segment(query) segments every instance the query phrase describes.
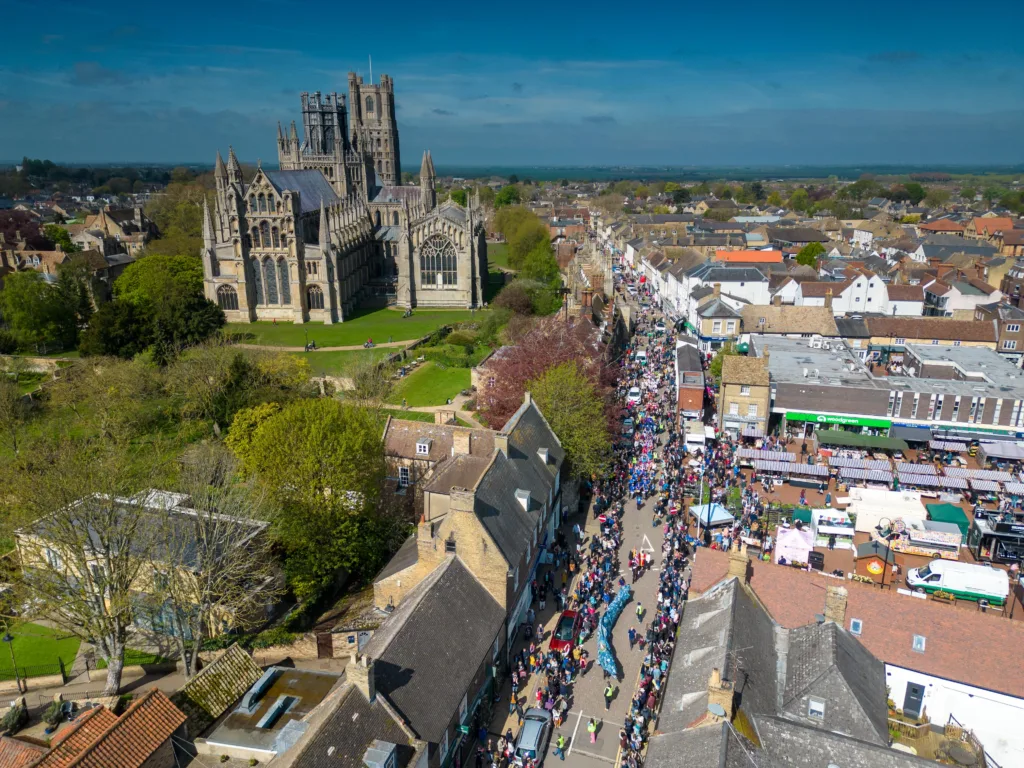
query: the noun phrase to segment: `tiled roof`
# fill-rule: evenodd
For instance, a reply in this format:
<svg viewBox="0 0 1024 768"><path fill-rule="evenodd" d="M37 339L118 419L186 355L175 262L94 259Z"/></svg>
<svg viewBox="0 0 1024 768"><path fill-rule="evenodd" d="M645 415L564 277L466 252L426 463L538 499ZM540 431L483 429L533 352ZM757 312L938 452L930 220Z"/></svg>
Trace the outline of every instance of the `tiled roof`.
<svg viewBox="0 0 1024 768"><path fill-rule="evenodd" d="M887 285L887 292L890 301L923 301L923 290L920 286L900 285Z"/></svg>
<svg viewBox="0 0 1024 768"><path fill-rule="evenodd" d="M485 456L490 454L494 447L494 431L483 429L467 429L454 425L444 425L391 418L388 423L384 437L386 455L412 459L422 459L436 462L452 456L455 432L470 432L470 454L474 456ZM424 439L431 440L428 455L419 455L416 451L417 442Z"/></svg>
<svg viewBox="0 0 1024 768"><path fill-rule="evenodd" d="M919 225L919 229L931 232L963 232L965 228L962 224L951 220L947 218L942 219L938 219L934 221Z"/></svg>
<svg viewBox="0 0 1024 768"><path fill-rule="evenodd" d="M69 764L67 768L139 768L186 720L185 715L172 704L165 694L154 688L133 703L125 713L96 742Z"/></svg>
<svg viewBox="0 0 1024 768"><path fill-rule="evenodd" d="M809 227L775 227L766 229L770 240L781 242L800 243L819 242L824 243L829 242L829 237L817 230Z"/></svg>
<svg viewBox="0 0 1024 768"><path fill-rule="evenodd" d="M244 649L234 643L216 659L202 670L173 695L172 700L188 717L191 729L198 733L215 720L238 700L262 676L262 670Z"/></svg>
<svg viewBox="0 0 1024 768"><path fill-rule="evenodd" d="M728 383L767 386L769 382L768 368L763 358L731 355L723 358L722 375L722 381L723 385Z"/></svg>
<svg viewBox="0 0 1024 768"><path fill-rule="evenodd" d="M751 333L782 334L799 333L815 333L825 336L837 336L838 333L831 308L820 306L783 306L751 305L743 308L742 312L744 332ZM760 322L764 317L765 323Z"/></svg>
<svg viewBox="0 0 1024 768"><path fill-rule="evenodd" d="M837 297L853 283L848 280L840 282L818 281L805 281L800 284L800 292L803 297L808 298L822 298L828 295L830 290L833 297Z"/></svg>
<svg viewBox="0 0 1024 768"><path fill-rule="evenodd" d="M769 262L782 263L782 252L777 250L741 250L735 251L721 250L717 250L715 254L716 260L720 262L733 263L765 263Z"/></svg>
<svg viewBox="0 0 1024 768"><path fill-rule="evenodd" d="M678 408L681 411L701 411L703 406L703 388L695 388L681 387L679 391Z"/></svg>
<svg viewBox="0 0 1024 768"><path fill-rule="evenodd" d="M884 662L920 672L1017 697L1024 697L1024 665L1019 663L1018 650L1024 642L1024 626L997 615L957 609L931 601L921 600L847 581L848 599L845 627L853 617L862 621L861 641L868 650ZM825 598L824 577L761 561L753 561L750 585L773 618L783 626L793 628L815 622L815 615L823 612ZM691 590L695 595L705 591L727 575L728 553L702 549L695 562ZM927 638L924 654L913 650L914 634Z"/></svg>
<svg viewBox="0 0 1024 768"><path fill-rule="evenodd" d="M871 335L879 337L888 336L909 339L932 339L989 342L996 342L997 336L994 325L990 322L963 321L950 318L930 317L873 317L866 320Z"/></svg>
<svg viewBox="0 0 1024 768"><path fill-rule="evenodd" d="M5 736L0 738L0 768L27 768L48 750L44 747L22 741Z"/></svg>
<svg viewBox="0 0 1024 768"><path fill-rule="evenodd" d="M973 220L977 233L989 235L1001 231L1008 231L1013 229L1013 220L1008 217L978 217Z"/></svg>
<svg viewBox="0 0 1024 768"><path fill-rule="evenodd" d="M67 768L89 747L98 741L107 730L116 725L118 718L107 708L100 706L87 711L81 715L72 723L71 727L57 733L51 744L52 750L37 764L38 768Z"/></svg>

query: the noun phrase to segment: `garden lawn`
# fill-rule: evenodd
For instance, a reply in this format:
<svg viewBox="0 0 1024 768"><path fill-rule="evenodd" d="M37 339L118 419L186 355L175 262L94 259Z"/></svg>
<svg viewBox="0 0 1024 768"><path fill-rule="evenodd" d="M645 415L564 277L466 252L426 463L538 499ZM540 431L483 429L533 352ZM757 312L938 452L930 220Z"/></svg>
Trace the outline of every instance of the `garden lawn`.
<svg viewBox="0 0 1024 768"><path fill-rule="evenodd" d="M394 348L378 348L373 349L330 352L296 352L291 354L307 360L314 375L321 376L346 376L353 365L357 364L361 359L371 359L378 362L390 354L400 351Z"/></svg>
<svg viewBox="0 0 1024 768"><path fill-rule="evenodd" d="M394 419L400 420L424 422L435 423L435 414L431 412L412 411L399 409L383 409L383 413L390 416ZM456 416L456 421L457 425L468 428L474 428L471 424Z"/></svg>
<svg viewBox="0 0 1024 768"><path fill-rule="evenodd" d="M304 347L307 338L321 347L362 345L369 337L376 343L386 343L390 337L395 341L412 341L431 333L441 326L473 319L473 314L468 310L414 310L412 317L404 318L402 310L377 309L362 312L346 322L329 325L310 323L305 324L261 322L251 323L230 323L225 328L226 333L240 336L239 341L262 345Z"/></svg>
<svg viewBox="0 0 1024 768"><path fill-rule="evenodd" d="M487 242L487 254L488 266L502 267L507 269L511 269L508 260L508 243L495 243Z"/></svg>
<svg viewBox="0 0 1024 768"><path fill-rule="evenodd" d="M78 652L81 642L80 638L68 635L61 630L32 623L22 623L11 626L9 631L13 638L13 650L20 672L32 676L59 674L58 658L62 661L67 669L70 669ZM10 647L5 642L0 650L0 671L10 673L12 668Z"/></svg>
<svg viewBox="0 0 1024 768"><path fill-rule="evenodd" d="M462 390L470 387L470 368L441 367L429 360L404 378L394 389L389 401L394 404L401 404L403 399L407 399L407 404L412 407L434 406L446 404L448 398L454 398Z"/></svg>
<svg viewBox="0 0 1024 768"><path fill-rule="evenodd" d="M127 648L125 651L125 657L124 662L125 666L157 664L168 662L167 658L155 653ZM97 669L105 669L108 665L106 661L97 656Z"/></svg>

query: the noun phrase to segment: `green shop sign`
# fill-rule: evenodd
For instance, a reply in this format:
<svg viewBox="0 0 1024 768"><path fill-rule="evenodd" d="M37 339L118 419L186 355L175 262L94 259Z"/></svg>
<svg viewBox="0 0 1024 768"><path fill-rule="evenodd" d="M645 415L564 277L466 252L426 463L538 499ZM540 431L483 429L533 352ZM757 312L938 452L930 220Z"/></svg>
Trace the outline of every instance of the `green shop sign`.
<svg viewBox="0 0 1024 768"><path fill-rule="evenodd" d="M785 415L787 420L792 421L814 422L821 424L831 424L883 428L891 427L891 421L887 419L864 417L832 415L789 411Z"/></svg>

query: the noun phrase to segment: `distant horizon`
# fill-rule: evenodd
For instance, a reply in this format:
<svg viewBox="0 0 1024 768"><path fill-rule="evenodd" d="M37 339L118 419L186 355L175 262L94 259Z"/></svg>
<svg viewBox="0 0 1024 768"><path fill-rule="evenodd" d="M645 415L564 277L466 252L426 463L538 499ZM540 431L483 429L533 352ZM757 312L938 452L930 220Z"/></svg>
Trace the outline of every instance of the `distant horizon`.
<svg viewBox="0 0 1024 768"><path fill-rule="evenodd" d="M975 34L960 4L951 0L895 4L870 12L799 1L772 8L747 0L724 5L666 3L644 8L644 35L635 36L636 10L608 0L594 0L586 7L556 3L534 12L509 13L503 6L474 6L472 10L441 14L432 6L401 3L382 21L379 7L361 4L306 6L247 0L182 0L172 8L115 0L98 5L68 0L52 0L45 15L32 3L13 4L4 14L11 34L0 69L0 151L8 155L63 159L84 164L167 163L176 158L212 161L231 144L244 159L277 160L277 125L300 120L300 92L346 92L349 71L374 81L386 73L393 78L402 152L407 168L429 147L438 168L521 167L721 167L998 166L1024 162L1024 49L1019 42L1024 6L1019 0L992 0L985 8L984 35ZM739 44L722 44L721 33L756 29Z"/></svg>

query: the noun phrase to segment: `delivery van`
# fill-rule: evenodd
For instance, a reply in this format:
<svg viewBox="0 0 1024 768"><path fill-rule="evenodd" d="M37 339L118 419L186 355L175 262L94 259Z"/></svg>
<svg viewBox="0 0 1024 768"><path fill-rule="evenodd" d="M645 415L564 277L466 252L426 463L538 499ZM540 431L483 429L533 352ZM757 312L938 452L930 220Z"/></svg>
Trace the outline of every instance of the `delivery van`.
<svg viewBox="0 0 1024 768"><path fill-rule="evenodd" d="M636 361L646 366L647 360L647 353L645 349L638 349L635 353L634 357Z"/></svg>
<svg viewBox="0 0 1024 768"><path fill-rule="evenodd" d="M936 559L924 567L908 570L906 584L915 591L931 593L942 591L950 594L959 599L975 600L984 599L995 605L1004 605L1009 593L1009 580L1007 572L993 567Z"/></svg>

